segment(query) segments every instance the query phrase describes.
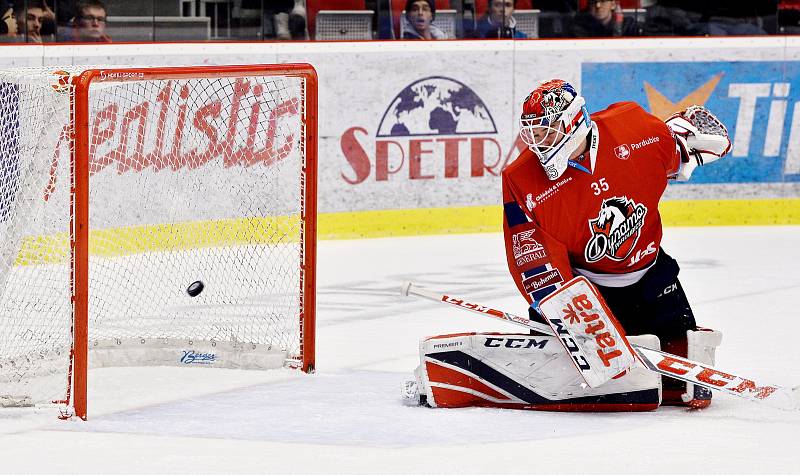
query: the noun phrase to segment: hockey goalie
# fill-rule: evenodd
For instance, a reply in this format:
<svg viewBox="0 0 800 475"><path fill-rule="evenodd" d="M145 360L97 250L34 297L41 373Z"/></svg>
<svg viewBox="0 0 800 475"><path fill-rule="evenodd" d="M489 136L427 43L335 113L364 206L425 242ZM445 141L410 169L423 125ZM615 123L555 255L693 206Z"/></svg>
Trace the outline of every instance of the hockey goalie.
<svg viewBox="0 0 800 475"><path fill-rule="evenodd" d="M540 83L523 102L519 133L528 147L502 174L505 244L509 270L518 288L529 304L530 318L550 325L555 336L540 334L455 334L425 338L420 345L420 363L413 380L404 385L404 397L409 403L440 407L476 406L565 411L650 411L663 404L705 408L711 403L711 393L706 389L658 375L638 363L631 344L658 349L702 363L713 364L715 348L721 343L721 333L699 327L678 277L679 264L661 248L662 226L658 205L669 180L688 180L695 169L721 159L731 147L726 127L705 107L693 106L663 121L632 102L617 103L589 116L584 100L568 82L556 79Z"/></svg>

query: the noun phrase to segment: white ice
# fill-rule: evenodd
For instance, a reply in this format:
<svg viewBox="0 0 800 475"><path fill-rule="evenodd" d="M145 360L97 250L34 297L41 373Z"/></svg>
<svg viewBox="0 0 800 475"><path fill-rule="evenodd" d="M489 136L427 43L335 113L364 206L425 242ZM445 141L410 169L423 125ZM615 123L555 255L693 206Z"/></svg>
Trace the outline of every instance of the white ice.
<svg viewBox="0 0 800 475"><path fill-rule="evenodd" d="M0 473L460 473L664 473L668 474L749 473L800 473L800 413L779 411L726 395L717 395L712 406L700 412L668 407L644 414L572 414L483 409L432 409L400 405L399 385L418 362L417 345L422 336L465 331L518 331L513 327L428 301L398 296L401 283L406 280L524 315L526 307L507 273L501 234L480 234L354 241L324 241L319 244L317 373L309 376L288 370L266 372L170 368L100 369L90 372L90 421L60 421L47 411L0 410ZM717 368L788 387L800 384L800 355L796 335L800 334L800 226L767 227L667 228L663 247L681 263L683 283L701 325L723 330L725 340L717 355Z"/></svg>

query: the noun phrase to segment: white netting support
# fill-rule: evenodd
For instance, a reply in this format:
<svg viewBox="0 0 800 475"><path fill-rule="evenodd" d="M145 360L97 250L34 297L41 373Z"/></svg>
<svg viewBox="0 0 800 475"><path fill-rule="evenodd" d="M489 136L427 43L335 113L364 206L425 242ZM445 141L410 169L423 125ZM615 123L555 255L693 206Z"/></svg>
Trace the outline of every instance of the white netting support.
<svg viewBox="0 0 800 475"><path fill-rule="evenodd" d="M297 75L241 75L237 77L195 77L94 82L89 91L89 344L91 365L163 364L259 368L299 360L301 348L302 231L304 132L303 115L306 83ZM0 287L0 396L26 396L40 403L65 397L71 341L70 236L70 97L74 90L58 80L52 69L0 72L0 161ZM195 297L187 295L187 286L201 280L204 290ZM47 388L33 387L39 378L47 379Z"/></svg>
<svg viewBox="0 0 800 475"><path fill-rule="evenodd" d="M57 76L32 69L20 69L0 73L0 159L2 163L2 176L0 180L0 316L0 394L11 406L13 401L47 402L63 398L68 382L71 316L68 257L69 253L68 227L69 223L68 189L62 186L58 193L50 193L54 175L54 162L62 160L69 164L69 146L61 141L70 116L70 88L59 87Z"/></svg>

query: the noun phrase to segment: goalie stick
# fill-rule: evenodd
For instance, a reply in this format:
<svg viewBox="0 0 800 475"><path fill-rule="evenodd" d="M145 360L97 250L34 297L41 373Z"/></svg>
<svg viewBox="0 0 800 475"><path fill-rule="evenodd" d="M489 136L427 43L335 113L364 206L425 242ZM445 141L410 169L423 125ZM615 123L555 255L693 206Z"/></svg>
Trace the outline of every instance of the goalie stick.
<svg viewBox="0 0 800 475"><path fill-rule="evenodd" d="M750 379L730 373L721 371L708 365L690 360L683 357L635 345L631 345L645 367L654 372L713 390L737 396L750 401L759 402L772 407L784 410L800 411L800 386L791 389L775 385L761 385ZM553 331L545 324L453 296L438 293L418 287L410 282L405 282L400 290L403 296L414 295L528 328L546 335L553 336Z"/></svg>

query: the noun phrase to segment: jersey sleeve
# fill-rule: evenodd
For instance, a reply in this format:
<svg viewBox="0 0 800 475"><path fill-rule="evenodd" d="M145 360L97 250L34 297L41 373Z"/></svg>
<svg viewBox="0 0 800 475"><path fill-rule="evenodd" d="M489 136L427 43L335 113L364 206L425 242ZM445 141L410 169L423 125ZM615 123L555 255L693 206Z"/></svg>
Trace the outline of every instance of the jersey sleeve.
<svg viewBox="0 0 800 475"><path fill-rule="evenodd" d="M509 270L521 294L533 308L538 309L538 302L573 277L565 245L552 237L535 221L535 217L529 217L523 210L524 202L517 199L512 182L504 174L503 182L504 218L503 223L506 255Z"/></svg>
<svg viewBox="0 0 800 475"><path fill-rule="evenodd" d="M610 105L608 111L616 110L625 115L624 121L629 124L630 130L635 132L640 137L657 138L658 160L663 167L667 178L672 178L680 171L681 161L681 153L675 135L667 124L656 116L649 113L636 103L630 102L623 102Z"/></svg>
<svg viewBox="0 0 800 475"><path fill-rule="evenodd" d="M659 119L654 117L656 121L655 125L660 134L659 146L661 153L662 163L665 169L666 176L671 179L677 174L680 169L681 163L681 155L677 140L673 132L664 122Z"/></svg>

